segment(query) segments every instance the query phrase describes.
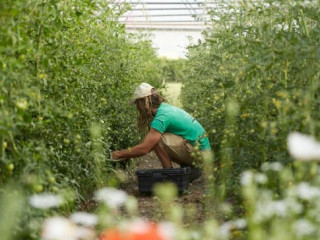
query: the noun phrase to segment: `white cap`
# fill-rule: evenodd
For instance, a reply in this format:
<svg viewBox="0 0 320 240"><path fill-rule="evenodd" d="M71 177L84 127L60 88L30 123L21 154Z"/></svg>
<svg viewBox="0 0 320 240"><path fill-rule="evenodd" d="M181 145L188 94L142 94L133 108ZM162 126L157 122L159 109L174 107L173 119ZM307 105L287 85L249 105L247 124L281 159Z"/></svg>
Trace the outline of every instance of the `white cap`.
<svg viewBox="0 0 320 240"><path fill-rule="evenodd" d="M138 99L143 98L147 96L153 95L152 94L152 89L154 89L154 87L147 83L141 83L135 90L133 96L133 97L130 102L132 104Z"/></svg>

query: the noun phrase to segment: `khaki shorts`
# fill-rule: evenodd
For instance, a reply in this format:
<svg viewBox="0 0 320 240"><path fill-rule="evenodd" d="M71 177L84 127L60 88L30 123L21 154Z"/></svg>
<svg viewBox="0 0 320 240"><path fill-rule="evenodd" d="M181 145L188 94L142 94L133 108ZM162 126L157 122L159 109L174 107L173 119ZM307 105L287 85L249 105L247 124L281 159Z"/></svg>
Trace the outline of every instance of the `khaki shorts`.
<svg viewBox="0 0 320 240"><path fill-rule="evenodd" d="M204 162L212 162L213 160L213 152L210 150L206 150L196 151L195 152L193 147L187 140L180 136L169 133L164 133L160 139L160 143L168 153L172 161L177 163L180 164L182 163L194 166L194 167L201 168L203 167Z"/></svg>
<svg viewBox="0 0 320 240"><path fill-rule="evenodd" d="M180 136L169 133L164 133L161 138L160 143L165 149L168 153L173 162L180 163L192 164L194 160L191 154L193 151L193 147L187 140Z"/></svg>

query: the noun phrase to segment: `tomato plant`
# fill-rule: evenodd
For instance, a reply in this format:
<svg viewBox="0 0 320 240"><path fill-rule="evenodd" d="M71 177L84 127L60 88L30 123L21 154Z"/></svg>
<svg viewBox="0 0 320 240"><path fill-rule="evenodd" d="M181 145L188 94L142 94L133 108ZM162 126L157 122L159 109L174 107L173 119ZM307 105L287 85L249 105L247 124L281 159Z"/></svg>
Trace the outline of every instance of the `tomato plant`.
<svg viewBox="0 0 320 240"><path fill-rule="evenodd" d="M27 185L31 191L39 192L65 186L71 187L82 194L92 190L102 176L97 176L97 164L106 170L108 167L104 159L109 158L110 150L128 147L138 141L135 123L135 109L128 104L135 86L144 81L159 87L160 81L160 72L158 60L149 40L142 35L127 33L124 25L118 22L118 18L128 9L126 5L113 5L104 1L61 1L57 0L27 1L15 1L5 0L0 3L0 37L0 69L0 169L1 173L0 184L15 179ZM92 136L92 126L96 126L100 129L99 136Z"/></svg>
<svg viewBox="0 0 320 240"><path fill-rule="evenodd" d="M286 147L286 139L289 132L294 131L301 131L316 136L319 132L320 123L319 106L319 92L320 88L319 73L319 20L319 3L309 4L304 1L257 1L253 2L245 1L237 4L224 2L227 6L225 11L216 10L212 12L211 28L204 32L205 40L197 45L189 46L189 54L188 63L190 71L182 94L183 104L206 128L214 148L217 163L220 167L218 173L219 185L227 184L229 189L233 189L238 180L239 173L248 168L257 168L266 161L279 161L285 163L290 162Z"/></svg>

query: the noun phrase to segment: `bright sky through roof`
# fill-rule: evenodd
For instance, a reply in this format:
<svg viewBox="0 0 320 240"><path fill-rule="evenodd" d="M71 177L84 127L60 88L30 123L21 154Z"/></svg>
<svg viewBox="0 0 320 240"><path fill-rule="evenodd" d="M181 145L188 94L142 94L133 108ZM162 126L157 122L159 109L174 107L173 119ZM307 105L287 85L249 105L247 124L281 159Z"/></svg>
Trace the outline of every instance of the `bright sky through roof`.
<svg viewBox="0 0 320 240"><path fill-rule="evenodd" d="M201 37L201 32L173 31L164 31L150 30L153 36L151 37L153 45L157 50L158 57L164 57L172 59L182 58L186 58L186 54L187 52L186 47L191 43L196 43ZM134 31L133 29L128 31Z"/></svg>
<svg viewBox="0 0 320 240"><path fill-rule="evenodd" d="M126 24L128 31L144 30L151 31L153 36L152 39L154 47L157 48L158 55L162 57L173 58L186 58L186 47L191 43L196 43L201 37L201 32L204 27L204 21L208 16L206 10L207 7L213 5L205 5L205 1L183 0L168 0L164 1L158 0L129 0L131 1L120 0L119 3L122 2L130 3L131 8L120 20Z"/></svg>

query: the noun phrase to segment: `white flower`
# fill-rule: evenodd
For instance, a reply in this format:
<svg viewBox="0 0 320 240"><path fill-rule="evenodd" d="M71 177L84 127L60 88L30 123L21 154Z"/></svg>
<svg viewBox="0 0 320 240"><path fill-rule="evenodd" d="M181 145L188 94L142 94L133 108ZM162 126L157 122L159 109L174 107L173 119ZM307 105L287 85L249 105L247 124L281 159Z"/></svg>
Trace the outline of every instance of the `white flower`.
<svg viewBox="0 0 320 240"><path fill-rule="evenodd" d="M288 198L281 200L275 200L277 201L272 200L271 192L263 192L260 196L257 203L256 207L256 211L254 213L254 220L258 222L262 222L268 220L269 220L273 217L286 217L290 215L291 214L298 214L302 212L303 208L301 204L297 202L294 198Z"/></svg>
<svg viewBox="0 0 320 240"><path fill-rule="evenodd" d="M320 188L315 187L308 185L310 184L306 182L302 182L298 184L293 190L300 199L305 200L310 200L316 198L320 199Z"/></svg>
<svg viewBox="0 0 320 240"><path fill-rule="evenodd" d="M158 224L158 231L162 238L163 239L176 239L177 230L174 224L170 222L162 222ZM200 239L200 237L198 238L192 238L195 239ZM198 232L192 232L195 234ZM198 234L199 236L199 233Z"/></svg>
<svg viewBox="0 0 320 240"><path fill-rule="evenodd" d="M264 5L263 3L264 7L269 8L271 6L270 3L264 3Z"/></svg>
<svg viewBox="0 0 320 240"><path fill-rule="evenodd" d="M261 170L264 171L270 171L268 170L275 171L281 171L283 168L282 164L278 162L267 162L263 164L262 163Z"/></svg>
<svg viewBox="0 0 320 240"><path fill-rule="evenodd" d="M150 224L147 222L141 219L135 219L131 221L130 221L127 228L128 228L129 232L133 233L137 233L141 234L149 231L150 227Z"/></svg>
<svg viewBox="0 0 320 240"><path fill-rule="evenodd" d="M241 219L237 219L233 221L234 226L238 229L244 229L247 225L247 221L245 219L239 218Z"/></svg>
<svg viewBox="0 0 320 240"><path fill-rule="evenodd" d="M303 161L320 160L320 143L316 141L313 137L309 136L296 132L289 134L288 139L288 149L290 153L295 159Z"/></svg>
<svg viewBox="0 0 320 240"><path fill-rule="evenodd" d="M230 222L226 222L222 224L219 228L218 234L220 238L224 239L228 239L230 235L230 233L232 226L232 222L228 221Z"/></svg>
<svg viewBox="0 0 320 240"><path fill-rule="evenodd" d="M108 187L104 188L103 188L97 191L95 194L96 199L104 203L109 206L109 207L114 209L119 207L123 205L126 201L128 197L128 195L123 191L112 188L106 188Z"/></svg>
<svg viewBox="0 0 320 240"><path fill-rule="evenodd" d="M253 184L253 180L254 181L257 183L263 184L267 183L268 180L266 175L262 174L263 173L258 173L254 174L254 173L250 171L246 171L242 173L240 181L241 185L246 186Z"/></svg>
<svg viewBox="0 0 320 240"><path fill-rule="evenodd" d="M201 239L201 234L200 233L196 231L192 231L190 234L191 239L198 240L196 239ZM172 239L174 238L169 238Z"/></svg>
<svg viewBox="0 0 320 240"><path fill-rule="evenodd" d="M247 225L247 223L245 219L237 219L233 221L229 221L224 223L220 226L218 235L223 239L227 239L229 238L231 229L242 229L246 227Z"/></svg>
<svg viewBox="0 0 320 240"><path fill-rule="evenodd" d="M70 217L70 220L75 223L78 224L80 224L89 227L95 226L97 224L98 220L96 215L87 213L85 212L75 212L77 213L73 213Z"/></svg>
<svg viewBox="0 0 320 240"><path fill-rule="evenodd" d="M241 185L248 186L246 185L251 185L253 182L253 173L249 171L246 171L242 173L240 181Z"/></svg>
<svg viewBox="0 0 320 240"><path fill-rule="evenodd" d="M288 211L288 207L284 201L265 201L267 202L262 201L257 204L256 211L255 210L254 217L255 221L260 222L265 221L270 219L274 216L284 217L287 216Z"/></svg>
<svg viewBox="0 0 320 240"><path fill-rule="evenodd" d="M316 232L317 230L317 226L316 226L312 223L309 221L305 219L299 219L293 224L292 229L298 236L302 238L303 237L310 235Z"/></svg>
<svg viewBox="0 0 320 240"><path fill-rule="evenodd" d="M76 226L76 225L66 218L62 217L52 217L45 220L42 230L42 232L41 236L43 240L70 240L89 239L93 239L94 237L94 233L91 229Z"/></svg>
<svg viewBox="0 0 320 240"><path fill-rule="evenodd" d="M257 173L254 177L255 182L258 183L263 184L267 183L268 179L267 179L266 175L259 173Z"/></svg>
<svg viewBox="0 0 320 240"><path fill-rule="evenodd" d="M312 211L309 211L308 216L312 219L314 219L317 223L318 225L320 222L320 213L319 215L320 209L320 203L319 201L315 201L313 204L315 205L310 209Z"/></svg>
<svg viewBox="0 0 320 240"><path fill-rule="evenodd" d="M61 196L51 194L47 193L42 193L44 194L35 195L31 196L29 200L30 205L36 208L44 209L49 208L56 207L62 204L63 200Z"/></svg>
<svg viewBox="0 0 320 240"><path fill-rule="evenodd" d="M75 225L67 219L62 217L53 217L45 220L43 227L42 234L42 238L46 240L61 240L59 239L71 240L76 239L75 233L76 229L76 225Z"/></svg>

